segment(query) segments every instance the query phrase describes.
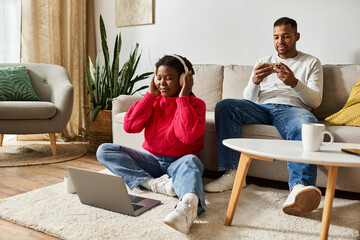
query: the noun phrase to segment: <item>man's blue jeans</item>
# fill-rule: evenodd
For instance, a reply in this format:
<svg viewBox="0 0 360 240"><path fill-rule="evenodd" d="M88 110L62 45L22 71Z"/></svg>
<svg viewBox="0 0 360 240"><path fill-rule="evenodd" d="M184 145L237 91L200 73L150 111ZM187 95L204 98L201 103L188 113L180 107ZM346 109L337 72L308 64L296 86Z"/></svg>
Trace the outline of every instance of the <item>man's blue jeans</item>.
<svg viewBox="0 0 360 240"><path fill-rule="evenodd" d="M318 121L312 113L305 109L289 105L273 104L257 104L248 100L241 99L226 99L217 103L215 110L215 121L218 140L218 152L219 170L233 170L237 168L240 155L240 152L232 150L221 143L224 139L241 137L242 133L242 125L251 124L261 124L272 125L276 127L283 139L288 140L301 140L301 133L302 123L317 123ZM289 175L289 185L290 191L296 184L302 184L306 186L310 185L315 186L317 174L317 165L292 162L287 162Z"/></svg>
<svg viewBox="0 0 360 240"><path fill-rule="evenodd" d="M204 168L202 163L198 157L192 154L186 155L177 159L175 158L164 156L159 157L151 154L139 151L116 144L104 143L99 146L96 154L99 161L114 174L122 177L129 188L131 189L150 179L160 177L164 174L168 174L171 179L172 177L173 188L179 199L181 199L187 193L194 193L200 199L199 203L201 204L198 209L198 214L202 213L205 209L205 202L202 178Z"/></svg>

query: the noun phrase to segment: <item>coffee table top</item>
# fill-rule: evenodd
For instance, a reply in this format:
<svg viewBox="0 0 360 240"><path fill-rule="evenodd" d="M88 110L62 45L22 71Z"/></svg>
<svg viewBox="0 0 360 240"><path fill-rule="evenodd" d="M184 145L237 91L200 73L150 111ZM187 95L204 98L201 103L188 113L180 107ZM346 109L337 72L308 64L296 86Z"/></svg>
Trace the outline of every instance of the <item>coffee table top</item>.
<svg viewBox="0 0 360 240"><path fill-rule="evenodd" d="M304 152L302 148L302 141L263 139L237 138L229 139L223 140L223 144L231 149L261 157L270 158L277 160L291 161L314 164L321 165L332 166L355 167L360 167L360 156L355 155L342 152L340 148L360 148L360 144L350 143L334 143L329 146L321 146L320 151L316 152Z"/></svg>

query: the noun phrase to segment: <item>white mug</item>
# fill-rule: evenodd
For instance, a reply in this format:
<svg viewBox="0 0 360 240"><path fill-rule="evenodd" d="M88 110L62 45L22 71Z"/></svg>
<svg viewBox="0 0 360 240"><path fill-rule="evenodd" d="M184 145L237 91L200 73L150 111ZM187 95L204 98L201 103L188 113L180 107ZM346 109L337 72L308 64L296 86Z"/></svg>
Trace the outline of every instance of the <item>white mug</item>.
<svg viewBox="0 0 360 240"><path fill-rule="evenodd" d="M67 193L71 194L75 194L76 192L75 186L74 185L70 177L71 176L65 176L64 179L65 184L65 188L67 192Z"/></svg>
<svg viewBox="0 0 360 240"><path fill-rule="evenodd" d="M323 145L327 146L332 144L334 140L334 137L332 133L326 130L325 131L325 126L324 124L316 123L303 123L302 126L302 138L303 150L308 152L312 152L319 151L321 146L322 145ZM323 141L325 134L329 135L330 137L330 142L326 143L323 142Z"/></svg>

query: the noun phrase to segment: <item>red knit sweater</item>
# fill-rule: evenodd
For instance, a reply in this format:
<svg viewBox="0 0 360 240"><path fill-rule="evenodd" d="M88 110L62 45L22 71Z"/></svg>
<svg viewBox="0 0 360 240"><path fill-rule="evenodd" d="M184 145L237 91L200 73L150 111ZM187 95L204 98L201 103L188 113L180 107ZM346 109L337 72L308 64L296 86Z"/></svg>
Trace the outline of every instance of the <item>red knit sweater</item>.
<svg viewBox="0 0 360 240"><path fill-rule="evenodd" d="M145 140L142 147L147 150L155 156L166 156L178 158L187 154L193 154L199 157L199 153L203 146L203 134L205 130L205 117L206 107L204 101L193 96L173 97L164 97L160 95L157 97L147 92L143 98L133 104L125 115L124 130L129 133L138 133L145 129Z"/></svg>

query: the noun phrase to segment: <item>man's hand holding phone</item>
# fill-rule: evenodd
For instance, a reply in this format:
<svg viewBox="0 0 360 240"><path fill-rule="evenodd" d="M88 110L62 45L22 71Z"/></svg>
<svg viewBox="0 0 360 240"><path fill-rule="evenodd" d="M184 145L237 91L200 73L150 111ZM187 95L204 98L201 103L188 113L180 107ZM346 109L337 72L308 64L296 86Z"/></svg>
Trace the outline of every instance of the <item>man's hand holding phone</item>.
<svg viewBox="0 0 360 240"><path fill-rule="evenodd" d="M259 84L263 81L266 77L275 72L272 66L267 63L261 63L257 65L254 70L254 75L252 80L254 84L258 85Z"/></svg>
<svg viewBox="0 0 360 240"><path fill-rule="evenodd" d="M295 77L294 74L290 68L286 65L282 63L278 63L280 64L280 68L278 67L274 67L273 70L277 73L277 77L286 85L289 86L293 87L292 88L296 86L298 81Z"/></svg>

